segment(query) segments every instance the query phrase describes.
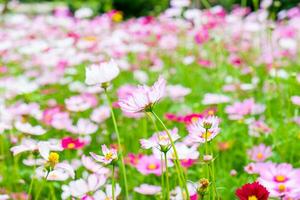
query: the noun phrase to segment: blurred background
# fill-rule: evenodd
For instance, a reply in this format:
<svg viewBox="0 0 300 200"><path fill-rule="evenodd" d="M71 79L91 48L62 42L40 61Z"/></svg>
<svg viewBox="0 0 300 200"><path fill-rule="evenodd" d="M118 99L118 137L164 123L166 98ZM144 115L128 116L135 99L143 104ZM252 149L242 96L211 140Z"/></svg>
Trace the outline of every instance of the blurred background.
<svg viewBox="0 0 300 200"><path fill-rule="evenodd" d="M5 13L9 11L7 4L22 3L23 7L19 9L27 10L30 9L39 11L49 9L49 7L54 6L60 5L67 6L73 13L80 8L89 8L93 10L94 15L101 13L107 12L111 10L118 10L122 12L125 18L136 17L150 15L156 15L170 7L170 0L67 0L63 1L59 0L21 0L17 1L9 0L0 0L2 4L2 9ZM223 6L226 10L230 10L237 5L250 7L253 10L257 9L259 4L260 4L260 0L191 0L192 7L199 8L204 8L211 7L217 5ZM288 9L292 7L299 6L300 0L272 0L272 6L269 8L272 13L277 13L283 10ZM34 9L37 2L38 4L38 9Z"/></svg>

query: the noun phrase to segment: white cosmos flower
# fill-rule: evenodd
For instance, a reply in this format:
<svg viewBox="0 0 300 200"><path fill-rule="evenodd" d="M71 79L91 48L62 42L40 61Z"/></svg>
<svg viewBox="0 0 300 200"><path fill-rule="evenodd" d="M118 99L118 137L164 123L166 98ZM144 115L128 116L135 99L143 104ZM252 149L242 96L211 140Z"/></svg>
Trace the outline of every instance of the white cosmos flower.
<svg viewBox="0 0 300 200"><path fill-rule="evenodd" d="M27 123L23 123L19 121L15 122L15 128L21 132L24 133L32 135L42 135L46 133L46 129L45 131L41 126L37 125L39 126L32 126L31 124Z"/></svg>
<svg viewBox="0 0 300 200"><path fill-rule="evenodd" d="M107 83L117 77L120 71L118 65L112 60L108 61L110 62L104 62L99 65L94 64L86 68L86 76L85 83L88 85L94 85L98 84Z"/></svg>
<svg viewBox="0 0 300 200"><path fill-rule="evenodd" d="M94 195L94 198L98 200L116 200L118 196L121 192L121 188L118 183L117 185L116 183L115 190L115 199L112 199L112 185L106 185L105 190L105 192L101 190L97 191Z"/></svg>

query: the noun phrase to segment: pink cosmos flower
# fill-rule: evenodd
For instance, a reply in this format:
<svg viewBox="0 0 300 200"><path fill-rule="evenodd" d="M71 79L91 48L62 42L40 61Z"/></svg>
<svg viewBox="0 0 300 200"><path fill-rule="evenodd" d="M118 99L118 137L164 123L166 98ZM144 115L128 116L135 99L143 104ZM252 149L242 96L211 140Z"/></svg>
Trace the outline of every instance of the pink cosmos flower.
<svg viewBox="0 0 300 200"><path fill-rule="evenodd" d="M53 117L55 114L60 112L61 110L61 108L57 106L49 108L48 108L44 110L42 118L42 120L45 124L50 125L52 121Z"/></svg>
<svg viewBox="0 0 300 200"><path fill-rule="evenodd" d="M291 99L292 103L298 106L300 106L300 96L292 96Z"/></svg>
<svg viewBox="0 0 300 200"><path fill-rule="evenodd" d="M242 119L244 116L252 114L253 115L262 113L265 109L265 106L260 104L255 104L254 99L247 99L242 102L237 102L232 105L226 107L226 113L229 114L229 118L233 120Z"/></svg>
<svg viewBox="0 0 300 200"><path fill-rule="evenodd" d="M125 158L126 163L131 164L129 165L135 166L139 163L141 158L145 155L141 154L136 154L138 155L131 153L129 153L126 159Z"/></svg>
<svg viewBox="0 0 300 200"><path fill-rule="evenodd" d="M66 137L61 140L61 144L64 149L80 149L85 146L85 142L84 142L77 138L75 139L71 137Z"/></svg>
<svg viewBox="0 0 300 200"><path fill-rule="evenodd" d="M155 84L154 82L154 85L150 87L145 85L143 86L139 86L138 90L135 93L124 99L120 99L119 102L120 108L121 106L122 111L129 113L134 113L146 111L152 108L156 102L157 103L163 96L165 91L166 85L166 81L161 76Z"/></svg>
<svg viewBox="0 0 300 200"><path fill-rule="evenodd" d="M15 128L19 131L23 133L25 133L31 135L42 135L46 133L46 130L42 128L42 127L38 125L36 126L32 126L31 124L27 123L23 123L19 121L18 121L16 122L15 123Z"/></svg>
<svg viewBox="0 0 300 200"><path fill-rule="evenodd" d="M155 148L159 149L164 151L165 150L169 149L171 145L171 142L167 134L167 132L163 131L162 132L158 132L153 134L149 139L141 139L140 141L142 148L146 149ZM168 132L170 132L170 134L172 141L175 141L179 139L180 137L178 134L178 130L179 129L175 128Z"/></svg>
<svg viewBox="0 0 300 200"><path fill-rule="evenodd" d="M292 196L300 193L299 189L300 179L300 170L298 169L293 169L293 167L289 164L285 163L277 164L272 163L268 163L264 165L260 165L261 168L259 174L260 174L259 181L262 185L266 187L270 192L270 196L273 197L289 196L290 195Z"/></svg>
<svg viewBox="0 0 300 200"><path fill-rule="evenodd" d="M81 95L73 96L65 100L66 108L70 111L77 112L81 112L86 110L96 105L97 104L97 100L96 97L90 94L83 94Z"/></svg>
<svg viewBox="0 0 300 200"><path fill-rule="evenodd" d="M66 129L69 131L75 134L84 135L89 135L94 133L98 130L98 126L90 121L91 120L80 118L77 123L76 125L71 125Z"/></svg>
<svg viewBox="0 0 300 200"><path fill-rule="evenodd" d="M219 124L219 120L217 117L213 116L210 116L202 119L198 119L197 121L191 123L187 128L188 129L190 138L196 142L204 143L213 139L220 131Z"/></svg>
<svg viewBox="0 0 300 200"><path fill-rule="evenodd" d="M159 193L160 191L161 193L161 187L159 186L152 185L146 184L142 184L138 187L135 187L134 190L135 192L146 195L154 195Z"/></svg>
<svg viewBox="0 0 300 200"><path fill-rule="evenodd" d="M96 174L100 175L104 175L107 176L110 172L110 170L109 169L94 161L94 159L88 156L83 155L81 158L81 162L84 167L89 171Z"/></svg>
<svg viewBox="0 0 300 200"><path fill-rule="evenodd" d="M139 90L138 87L137 87L130 85L125 85L121 86L118 90L117 93L119 100L122 99L126 99L131 97L129 96L131 96ZM142 113L137 113L127 112L123 111L123 112L126 117L133 118L139 118L144 116L144 114ZM119 108L119 102L118 100L117 105Z"/></svg>
<svg viewBox="0 0 300 200"><path fill-rule="evenodd" d="M271 147L266 146L263 144L259 144L261 145L255 146L251 149L250 149L247 151L248 155L252 161L261 162L265 161L265 160L271 156L272 156L272 152Z"/></svg>
<svg viewBox="0 0 300 200"><path fill-rule="evenodd" d="M92 152L90 152L90 154L96 161L106 164L106 165L109 164L114 161L118 159L117 150L112 148L113 149L108 149L106 145L102 145L102 150L103 156L100 156Z"/></svg>
<svg viewBox="0 0 300 200"><path fill-rule="evenodd" d="M218 104L222 103L226 103L230 101L231 100L228 96L220 94L206 93L208 94L205 94L203 101L202 99L202 104L207 105Z"/></svg>
<svg viewBox="0 0 300 200"><path fill-rule="evenodd" d="M269 135L272 131L272 129L261 119L257 120L253 120L255 121L251 120L248 122L250 122L248 126L248 131L249 135L255 137L259 137L261 135Z"/></svg>
<svg viewBox="0 0 300 200"><path fill-rule="evenodd" d="M110 108L107 106L101 106L99 107L95 109L94 109L90 117L91 120L98 123L102 123L103 122L110 117Z"/></svg>
<svg viewBox="0 0 300 200"><path fill-rule="evenodd" d="M186 95L190 94L191 93L191 89L189 88L184 87L181 85L168 85L166 89L167 96L168 96L174 101L182 101Z"/></svg>
<svg viewBox="0 0 300 200"><path fill-rule="evenodd" d="M156 174L154 175L160 176L161 174L162 169L161 160L157 159L154 155L148 156L147 157L146 155L141 158L139 163L136 165L136 169L141 173L145 175L152 174Z"/></svg>

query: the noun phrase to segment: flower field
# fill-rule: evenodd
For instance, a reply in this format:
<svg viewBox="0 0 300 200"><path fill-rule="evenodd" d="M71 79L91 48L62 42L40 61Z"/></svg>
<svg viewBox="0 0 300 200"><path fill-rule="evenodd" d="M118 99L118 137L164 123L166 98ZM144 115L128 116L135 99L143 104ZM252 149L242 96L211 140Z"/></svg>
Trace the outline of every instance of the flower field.
<svg viewBox="0 0 300 200"><path fill-rule="evenodd" d="M263 1L258 10L251 12L247 7L236 7L229 12L218 6L203 10L186 8L177 1L172 1L172 7L155 17L149 16L124 20L121 12L115 10L90 18L88 10L82 10L73 16L67 9L58 7L50 14L24 14L13 12L0 16L0 200L46 200L70 199L89 200L220 200L265 200L269 199L300 200L300 108L300 64L299 55L300 33L300 9L296 7L279 12L276 20L271 19L267 10L268 1Z"/></svg>

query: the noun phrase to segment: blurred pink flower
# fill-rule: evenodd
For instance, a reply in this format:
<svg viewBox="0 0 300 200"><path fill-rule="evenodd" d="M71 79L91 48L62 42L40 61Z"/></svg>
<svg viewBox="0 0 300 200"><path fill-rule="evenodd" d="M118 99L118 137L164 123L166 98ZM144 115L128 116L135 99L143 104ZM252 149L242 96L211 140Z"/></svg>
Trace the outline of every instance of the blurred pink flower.
<svg viewBox="0 0 300 200"><path fill-rule="evenodd" d="M163 97L166 87L166 80L161 77L160 77L157 82L155 82L153 86L150 87L145 85L143 86L139 86L138 90L134 93L124 99L119 99L119 104L122 110L123 111L129 113L134 113L146 111L153 108L154 104L156 103Z"/></svg>
<svg viewBox="0 0 300 200"><path fill-rule="evenodd" d="M265 160L271 156L272 156L272 152L271 147L266 146L263 144L259 144L261 145L255 146L247 151L248 156L249 156L252 161L261 162L265 161Z"/></svg>

